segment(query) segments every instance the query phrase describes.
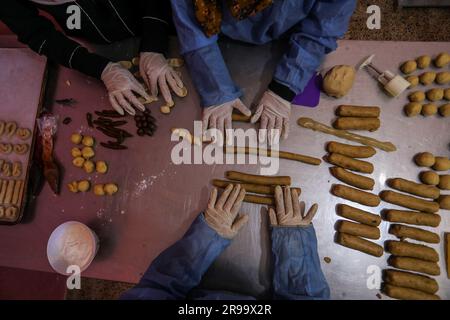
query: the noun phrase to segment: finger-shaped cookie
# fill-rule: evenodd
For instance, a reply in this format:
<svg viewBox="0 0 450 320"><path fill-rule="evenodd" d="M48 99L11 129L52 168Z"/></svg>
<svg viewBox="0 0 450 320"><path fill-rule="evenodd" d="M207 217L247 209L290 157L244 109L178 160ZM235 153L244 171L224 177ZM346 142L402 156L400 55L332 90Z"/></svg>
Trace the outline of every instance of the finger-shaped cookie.
<svg viewBox="0 0 450 320"><path fill-rule="evenodd" d="M5 131L6 137L10 138L13 137L17 130L17 123L13 121L9 121L11 122L7 122L5 126Z"/></svg>
<svg viewBox="0 0 450 320"><path fill-rule="evenodd" d="M22 173L22 165L20 161L17 161L13 163L12 170L12 176L15 177L20 177Z"/></svg>
<svg viewBox="0 0 450 320"><path fill-rule="evenodd" d="M4 203L6 205L12 204L11 203L11 202L13 194L15 181L13 180L9 180L8 183L5 196Z"/></svg>
<svg viewBox="0 0 450 320"><path fill-rule="evenodd" d="M13 194L11 202L12 204L16 204L18 201L19 196L22 183L22 180L16 180L14 186Z"/></svg>
<svg viewBox="0 0 450 320"><path fill-rule="evenodd" d="M13 150L13 146L10 144L4 143L0 143L0 154L10 154Z"/></svg>
<svg viewBox="0 0 450 320"><path fill-rule="evenodd" d="M15 153L19 155L22 155L28 152L29 147L28 144L15 144L13 148Z"/></svg>
<svg viewBox="0 0 450 320"><path fill-rule="evenodd" d="M20 188L19 193L17 200L14 204L15 205L20 208L22 203L25 185L25 181L21 180Z"/></svg>
<svg viewBox="0 0 450 320"><path fill-rule="evenodd" d="M26 128L19 128L18 130L17 128L16 136L22 140L28 140L31 136L31 130Z"/></svg>
<svg viewBox="0 0 450 320"><path fill-rule="evenodd" d="M2 180L0 186L0 204L3 204L6 192L7 186L7 182L8 184L7 180Z"/></svg>

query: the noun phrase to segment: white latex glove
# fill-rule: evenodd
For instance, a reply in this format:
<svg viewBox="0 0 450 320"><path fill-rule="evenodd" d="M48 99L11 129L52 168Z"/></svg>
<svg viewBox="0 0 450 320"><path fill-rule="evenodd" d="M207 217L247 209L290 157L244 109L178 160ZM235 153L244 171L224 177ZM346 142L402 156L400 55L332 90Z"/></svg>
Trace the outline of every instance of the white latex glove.
<svg viewBox="0 0 450 320"><path fill-rule="evenodd" d="M236 99L217 106L211 106L203 109L203 130L205 131L208 129L216 129L220 131L225 138L224 133L226 129L232 129L232 113L234 108L238 110L243 114L247 116L251 116L251 111L244 105L240 99Z"/></svg>
<svg viewBox="0 0 450 320"><path fill-rule="evenodd" d="M139 63L140 73L149 89L152 96L157 97L158 95L158 88L167 104L173 107L174 103L171 94L171 90L181 97L185 96L184 85L179 75L172 67L168 65L167 61L162 54L150 52L142 52L140 55L140 61Z"/></svg>
<svg viewBox="0 0 450 320"><path fill-rule="evenodd" d="M239 184L233 185L230 183L217 201L218 192L216 188L213 189L210 196L207 209L204 213L205 219L208 225L224 238L230 239L234 238L239 231L248 221L248 215L238 215L241 205L246 193L244 188L243 190Z"/></svg>
<svg viewBox="0 0 450 320"><path fill-rule="evenodd" d="M135 115L136 113L134 107L144 112L145 108L144 106L133 93L136 93L146 99L150 99L144 88L129 71L117 63L110 62L102 72L101 77L108 91L109 99L112 106L118 113L122 115L124 114L124 110L131 115Z"/></svg>
<svg viewBox="0 0 450 320"><path fill-rule="evenodd" d="M269 90L267 90L264 94L259 104L255 113L251 119L251 123L255 123L260 119L260 125L259 138L260 142L265 142L267 133L269 136L269 141L271 144L279 140L279 136L280 134L284 140L288 137L289 127L289 120L291 109L291 103L278 96L278 95ZM278 136L271 130L278 129Z"/></svg>
<svg viewBox="0 0 450 320"><path fill-rule="evenodd" d="M299 202L299 194L294 188L292 191L290 187L284 187L276 186L275 191L276 212L273 208L269 208L269 212L270 222L272 226L288 226L292 227L299 226L308 226L312 221L318 209L318 205L314 204L308 211L305 216L305 202Z"/></svg>

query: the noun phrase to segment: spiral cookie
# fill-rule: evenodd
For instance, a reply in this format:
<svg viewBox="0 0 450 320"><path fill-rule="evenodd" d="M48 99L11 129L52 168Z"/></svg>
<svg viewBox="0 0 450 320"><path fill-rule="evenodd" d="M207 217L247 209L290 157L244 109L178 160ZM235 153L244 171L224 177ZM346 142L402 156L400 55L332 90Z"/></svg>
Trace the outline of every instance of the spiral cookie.
<svg viewBox="0 0 450 320"><path fill-rule="evenodd" d="M22 166L21 162L17 161L13 163L12 170L12 176L15 177L20 177L22 173Z"/></svg>
<svg viewBox="0 0 450 320"><path fill-rule="evenodd" d="M5 122L1 120L0 121L0 137L3 135L5 127Z"/></svg>
<svg viewBox="0 0 450 320"><path fill-rule="evenodd" d="M31 136L31 130L26 128L19 128L18 130L17 128L16 136L22 140L28 140Z"/></svg>
<svg viewBox="0 0 450 320"><path fill-rule="evenodd" d="M5 126L5 132L6 136L10 138L13 137L17 130L17 123L13 121L9 122L7 122Z"/></svg>
<svg viewBox="0 0 450 320"><path fill-rule="evenodd" d="M10 144L8 144L0 143L0 154L10 154L13 150L13 146Z"/></svg>
<svg viewBox="0 0 450 320"><path fill-rule="evenodd" d="M3 163L1 170L2 175L4 175L6 177L10 177L12 174L12 166L10 162L7 162Z"/></svg>
<svg viewBox="0 0 450 320"><path fill-rule="evenodd" d="M29 147L28 144L15 144L13 148L15 153L19 155L22 155L28 152Z"/></svg>

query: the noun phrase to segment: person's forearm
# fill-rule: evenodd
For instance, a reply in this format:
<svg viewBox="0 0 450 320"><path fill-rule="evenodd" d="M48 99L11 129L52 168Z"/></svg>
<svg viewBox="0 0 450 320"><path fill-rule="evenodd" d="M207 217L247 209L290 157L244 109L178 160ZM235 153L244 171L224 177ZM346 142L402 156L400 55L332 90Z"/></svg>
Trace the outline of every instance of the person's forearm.
<svg viewBox="0 0 450 320"><path fill-rule="evenodd" d="M126 293L121 297L124 299L184 299L190 290L197 286L200 282L203 275L214 261L230 243L230 240L223 238L207 225L202 214L200 214L183 237L183 238L161 253L152 263L142 278L137 286Z"/></svg>
<svg viewBox="0 0 450 320"><path fill-rule="evenodd" d="M274 263L273 286L275 299L329 299L329 288L321 269L320 262L317 250L317 241L314 229L312 225L305 227L272 227L272 252Z"/></svg>
<svg viewBox="0 0 450 320"><path fill-rule="evenodd" d="M144 0L140 0L143 6L142 27L142 34L140 48L140 52L154 52L166 55L168 50L169 38L169 28L171 17L171 9L170 2L166 0L154 0L150 1Z"/></svg>

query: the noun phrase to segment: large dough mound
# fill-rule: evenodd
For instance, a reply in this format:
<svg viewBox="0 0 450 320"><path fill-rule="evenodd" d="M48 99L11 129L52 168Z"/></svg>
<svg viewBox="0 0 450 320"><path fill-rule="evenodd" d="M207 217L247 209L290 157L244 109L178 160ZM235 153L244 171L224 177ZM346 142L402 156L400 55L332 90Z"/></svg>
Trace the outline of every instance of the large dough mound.
<svg viewBox="0 0 450 320"><path fill-rule="evenodd" d="M353 85L355 78L356 71L352 66L344 65L337 65L332 68L327 72L323 81L323 90L327 95L338 98L345 96L349 92Z"/></svg>

